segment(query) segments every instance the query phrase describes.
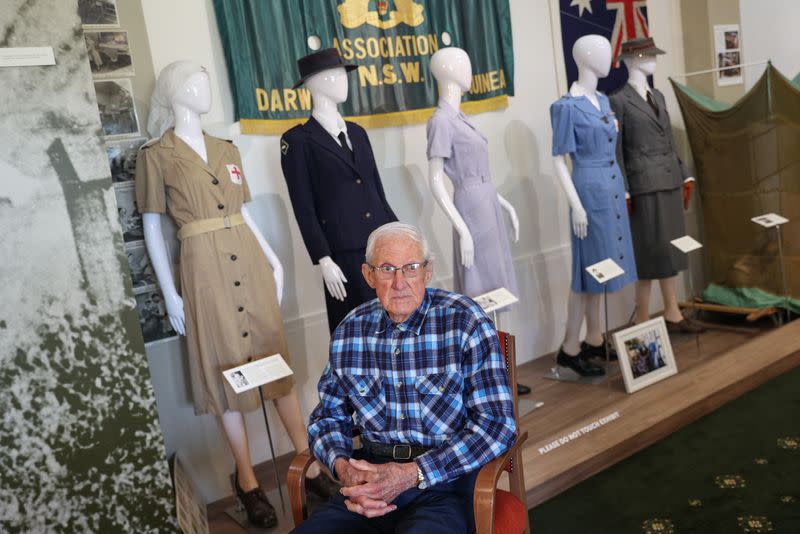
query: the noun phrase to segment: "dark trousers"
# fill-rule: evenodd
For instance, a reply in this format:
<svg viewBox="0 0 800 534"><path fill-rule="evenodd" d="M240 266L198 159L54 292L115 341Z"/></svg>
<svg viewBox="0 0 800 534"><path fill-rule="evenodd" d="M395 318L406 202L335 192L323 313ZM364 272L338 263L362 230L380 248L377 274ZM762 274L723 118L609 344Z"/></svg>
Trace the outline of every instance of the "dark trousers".
<svg viewBox="0 0 800 534"><path fill-rule="evenodd" d="M296 534L418 534L468 534L474 532L473 494L477 470L451 482L440 484L424 490L412 488L400 494L393 503L397 505L396 510L380 517L368 518L349 511L344 504L344 496L340 495L334 496L326 503L314 510L308 519L292 532ZM389 460L366 457L365 459L373 463L383 463Z"/></svg>
<svg viewBox="0 0 800 534"><path fill-rule="evenodd" d="M365 260L365 249L333 253L331 258L341 269L348 282L344 284L347 295L344 301L340 301L329 294L326 286L325 295L326 307L330 332L332 333L338 325L350 311L363 303L376 298L376 293L366 282L361 271L361 266Z"/></svg>

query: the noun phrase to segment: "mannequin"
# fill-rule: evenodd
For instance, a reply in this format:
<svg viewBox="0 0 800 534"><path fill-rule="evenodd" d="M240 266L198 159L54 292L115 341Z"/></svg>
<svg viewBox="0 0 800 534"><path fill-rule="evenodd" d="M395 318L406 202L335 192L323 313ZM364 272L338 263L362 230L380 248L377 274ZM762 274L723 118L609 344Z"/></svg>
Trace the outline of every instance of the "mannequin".
<svg viewBox="0 0 800 534"><path fill-rule="evenodd" d="M607 283L608 291L615 291L636 279L621 173L614 159L616 123L605 96L597 92L598 79L607 76L610 70L612 56L610 43L601 35L587 35L578 39L573 48L573 56L578 67L578 80L573 83L569 93L551 106L554 135L554 164L559 181L566 194L571 210L573 264L572 273L573 280L568 302L568 314L564 342L557 358L558 364L572 369L582 376L604 375L604 369L590 362L590 358L603 357L605 353L600 307L604 287L592 279L584 269L589 265L610 257L623 268L625 274ZM587 328L585 342L580 342L580 330L585 317ZM573 173L567 165L566 153L573 159Z"/></svg>
<svg viewBox="0 0 800 534"><path fill-rule="evenodd" d="M183 197L197 197L197 192L205 191L224 201L231 210L241 196L249 201L249 191L239 169L241 165L238 152L231 143L205 135L200 117L211 109L211 95L208 75L203 68L190 62L174 62L162 71L153 96L149 132L160 137L144 147L138 158L136 182L138 204L143 212L145 243L165 299L169 320L176 332L187 337L196 413L212 411L218 418L236 462L236 492L246 508L250 521L261 526L272 526L278 521L274 511L262 494L252 468L243 408L254 408L253 400L219 393L225 389L219 369L240 364L260 355L265 348L259 339L263 325L277 322L283 339L279 307L283 286L283 269L277 256L253 221L246 203L240 206L242 225L185 235L193 225L204 218L201 201L171 196L175 190ZM248 354L229 354L230 346L225 344L223 325L209 334L199 320L209 313L213 316L216 297L208 301L197 297L205 292L214 297L213 288L197 288L198 272L205 270L222 254L229 263L223 266L237 277L236 286L241 286L239 273L262 260L252 258L252 248L264 255L274 277L273 314L265 324L260 317L262 303L258 300L265 290L252 276L242 279L248 286L248 296L237 295L238 313L231 308L231 313L254 331L238 333L255 352ZM297 451L307 449L307 435L298 398L290 380L281 384L282 379L264 387ZM161 214L166 208L181 227L182 243L181 248L182 298L175 285L161 227ZM210 208L234 219L236 214L223 211L224 204ZM192 172L190 184L182 183L178 174ZM214 392L218 397L199 398L203 390ZM186 293L192 297L191 314L187 314ZM207 243L224 247L224 251L208 250ZM210 336L212 345L222 345L221 351L206 346ZM313 469L319 479L319 466ZM202 186L195 180L202 176ZM266 355L273 353L268 345ZM282 348L284 359L289 357Z"/></svg>
<svg viewBox="0 0 800 534"><path fill-rule="evenodd" d="M656 55L665 53L656 47L652 38L631 40L623 44L622 57L628 70L628 83L609 98L621 124L621 135L618 150L618 159L624 172L628 189L632 196L630 202L633 239L640 279L636 284L636 306L635 323L648 321L652 280L658 279L664 304L664 317L669 331L697 333L704 329L683 317L678 306L677 291L677 273L687 268L687 258L670 244L671 240L685 235L682 205L687 207L695 181L678 157L676 153L664 97L660 92L649 87L647 77L654 75L656 68Z"/></svg>
<svg viewBox="0 0 800 534"><path fill-rule="evenodd" d="M281 162L295 215L312 262L320 265L325 286L329 328L331 333L348 312L362 303L375 298L375 292L364 282L361 272L367 237L374 228L397 219L386 199L367 134L362 127L345 121L336 107L348 97L347 72L357 67L344 64L336 49L326 49L300 59L298 63L302 77L294 87L304 84L312 96L312 116L307 123L290 129L281 139Z"/></svg>
<svg viewBox="0 0 800 534"><path fill-rule="evenodd" d="M469 194L479 196L490 195L496 198L498 205L509 215L514 233L514 243L519 239L519 224L517 215L512 205L495 190L488 178L488 160L476 162L466 161L471 150L453 151L454 143L469 143L470 139L462 139L458 130L452 131L453 112L469 127L464 131L469 135L474 128L459 111L463 93L469 90L472 80L471 62L465 50L453 47L438 50L431 59L431 71L438 83L439 95L438 109L428 124L428 151L430 187L436 201L453 225L456 238L454 245L455 252L454 263L460 263L463 269L456 268L456 291L472 297L503 286L513 293L517 293L517 285L501 214L499 222L495 225L496 213L479 213L480 220L465 221L464 217L445 188L445 166L448 159L459 159L458 165L464 164L469 169L457 169L454 161L449 174L484 174L485 185L469 184L470 188L483 187ZM484 230L487 225L495 230L482 244L482 249L476 250L470 226ZM467 177L449 176L455 181L462 182ZM469 204L471 200L462 195L462 204ZM462 122L455 121L456 127L463 129ZM482 269L476 262L476 254L480 264L488 264ZM455 193L459 198L460 182ZM496 247L487 250L493 243ZM490 257L493 265L488 265Z"/></svg>

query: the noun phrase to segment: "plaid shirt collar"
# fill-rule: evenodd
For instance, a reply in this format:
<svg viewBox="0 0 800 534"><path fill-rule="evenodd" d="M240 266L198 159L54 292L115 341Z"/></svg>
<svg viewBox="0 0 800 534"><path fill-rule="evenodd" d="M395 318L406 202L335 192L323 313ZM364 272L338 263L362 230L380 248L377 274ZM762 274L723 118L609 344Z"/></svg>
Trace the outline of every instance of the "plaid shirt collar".
<svg viewBox="0 0 800 534"><path fill-rule="evenodd" d="M378 326L376 334L386 333L391 334L395 328L405 332L410 332L419 335L432 302L430 293L432 289L426 288L423 300L419 307L403 322L398 324L391 320L386 310L381 305L380 308Z"/></svg>

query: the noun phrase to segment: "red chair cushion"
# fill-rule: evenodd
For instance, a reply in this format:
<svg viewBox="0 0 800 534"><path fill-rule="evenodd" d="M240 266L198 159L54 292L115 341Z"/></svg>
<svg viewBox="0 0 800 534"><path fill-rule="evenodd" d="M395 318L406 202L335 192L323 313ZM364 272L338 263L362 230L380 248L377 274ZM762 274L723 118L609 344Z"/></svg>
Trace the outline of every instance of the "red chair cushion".
<svg viewBox="0 0 800 534"><path fill-rule="evenodd" d="M521 500L509 492L497 489L495 499L495 534L520 534L525 530L527 515L527 511Z"/></svg>

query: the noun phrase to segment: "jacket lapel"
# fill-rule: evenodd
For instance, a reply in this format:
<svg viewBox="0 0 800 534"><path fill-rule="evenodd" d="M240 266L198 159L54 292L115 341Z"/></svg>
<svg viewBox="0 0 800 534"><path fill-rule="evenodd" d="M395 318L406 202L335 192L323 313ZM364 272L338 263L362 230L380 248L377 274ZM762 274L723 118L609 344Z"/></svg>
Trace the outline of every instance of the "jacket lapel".
<svg viewBox="0 0 800 534"><path fill-rule="evenodd" d="M310 136L312 140L325 149L331 152L343 162L351 167L355 170L357 170L355 163L348 157L343 149L319 123L313 116L303 125L303 128ZM349 135L352 143L354 143L353 139L348 129L348 137ZM354 152L358 152L354 144ZM356 158L360 157L356 154Z"/></svg>
<svg viewBox="0 0 800 534"><path fill-rule="evenodd" d="M200 168L207 173L213 176L215 175L212 159L212 153L218 152L212 149L213 141L204 133L204 139L206 147L206 156L209 160L207 164L197 152L175 134L172 128L163 133L160 143L166 148L171 148L175 157Z"/></svg>
<svg viewBox="0 0 800 534"><path fill-rule="evenodd" d="M630 84L626 83L624 88L625 94L628 100L633 106L637 108L650 118L653 122L661 128L662 126L660 119L655 114L655 113L651 107ZM663 103L657 102L660 107Z"/></svg>

